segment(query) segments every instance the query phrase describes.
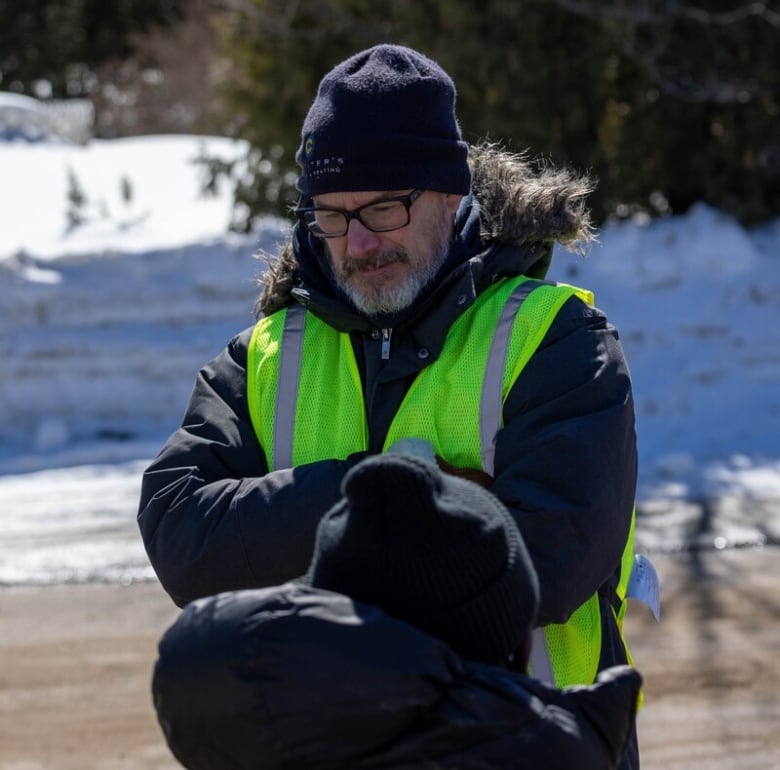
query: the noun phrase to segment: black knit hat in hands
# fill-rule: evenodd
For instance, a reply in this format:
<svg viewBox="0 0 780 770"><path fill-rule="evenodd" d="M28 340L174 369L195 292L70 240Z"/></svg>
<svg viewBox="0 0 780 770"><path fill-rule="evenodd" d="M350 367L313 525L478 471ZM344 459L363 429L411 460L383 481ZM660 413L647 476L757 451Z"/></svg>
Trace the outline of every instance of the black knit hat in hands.
<svg viewBox="0 0 780 770"><path fill-rule="evenodd" d="M469 481L444 474L435 466L409 457L387 454L369 457L347 473L342 486L344 497L321 520L307 580L313 586L346 594L356 600L369 603L445 641L465 658L503 665L524 642L535 620L539 598L537 577L516 524L502 503L492 493Z"/></svg>
<svg viewBox="0 0 780 770"><path fill-rule="evenodd" d="M416 188L463 195L470 190L471 175L467 160L468 152L454 112L456 91L452 79L436 62L413 50L402 46L382 44L353 55L324 76L303 124L301 144L295 156L303 172L297 182L298 189L307 198L324 193L351 191L390 191Z"/></svg>

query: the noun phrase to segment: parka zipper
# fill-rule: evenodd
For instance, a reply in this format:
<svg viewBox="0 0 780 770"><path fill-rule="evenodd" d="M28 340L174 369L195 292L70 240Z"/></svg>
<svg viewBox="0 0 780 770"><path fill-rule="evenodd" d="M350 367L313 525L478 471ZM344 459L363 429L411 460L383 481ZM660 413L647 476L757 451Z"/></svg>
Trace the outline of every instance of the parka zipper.
<svg viewBox="0 0 780 770"><path fill-rule="evenodd" d="M381 331L382 338L381 353L381 360L388 360L390 356L390 341L392 333L392 329L388 328L383 328Z"/></svg>

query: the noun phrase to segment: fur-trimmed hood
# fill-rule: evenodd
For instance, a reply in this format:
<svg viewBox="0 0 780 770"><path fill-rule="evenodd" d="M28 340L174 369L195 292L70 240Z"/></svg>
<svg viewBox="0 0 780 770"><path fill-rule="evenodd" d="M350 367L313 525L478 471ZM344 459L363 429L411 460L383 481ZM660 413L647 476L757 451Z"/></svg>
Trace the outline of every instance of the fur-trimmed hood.
<svg viewBox="0 0 780 770"><path fill-rule="evenodd" d="M523 274L543 279L549 265L553 245L558 242L570 250L584 254L594 237L585 201L593 186L587 177L579 176L568 170L531 162L525 155L508 152L494 144L481 143L470 148L469 161L472 171L472 195L464 203L478 207L479 233L472 238L474 254L464 254L466 260L483 253L485 267L498 246L543 246L525 251L524 263L514 264L509 271L506 265L490 265L496 272ZM312 270L312 264L303 269L300 260L308 258L316 264L317 258L296 243L294 228L276 257L260 254L267 265L260 279L261 292L255 306L256 316L269 314L293 301L292 291L297 285L306 288L306 272Z"/></svg>

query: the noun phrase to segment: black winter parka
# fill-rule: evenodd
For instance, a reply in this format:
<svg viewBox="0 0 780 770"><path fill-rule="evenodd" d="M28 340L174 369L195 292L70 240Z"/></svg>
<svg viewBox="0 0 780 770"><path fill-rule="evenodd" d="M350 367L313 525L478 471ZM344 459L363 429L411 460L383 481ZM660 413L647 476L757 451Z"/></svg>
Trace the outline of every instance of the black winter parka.
<svg viewBox="0 0 780 770"><path fill-rule="evenodd" d="M366 604L354 602L342 595L291 583L276 588L227 593L191 603L161 640L152 691L160 723L172 752L188 770L508 770L612 770L616 768L634 725L641 676L630 667L616 667L602 673L596 685L556 691L526 676L491 665L464 660L442 642Z"/></svg>
<svg viewBox="0 0 780 770"><path fill-rule="evenodd" d="M605 634L600 668L627 660L609 607L617 570L628 533L636 485L636 445L631 382L617 332L601 311L573 298L566 302L506 399L495 455L495 476L490 489L505 503L517 522L538 573L541 592L538 624L561 623L594 592L601 592ZM138 519L147 554L163 586L177 604L225 591L277 585L305 573L312 555L316 527L323 514L339 499L342 478L363 454L343 460L329 459L271 473L250 421L246 390L248 328L199 372L183 421L144 474ZM472 152L474 191L460 206L450 255L430 289L402 316L371 321L357 314L333 284L321 243L297 227L275 267L267 273L263 299L265 313L296 301L351 337L362 375L370 437L369 454L381 451L387 428L415 374L437 358L450 326L484 288L505 276L545 277L553 244L589 234L580 203L585 190L564 175L540 176L514 155ZM390 358L383 361L380 350L390 334ZM324 389L328 387L328 371L322 371Z"/></svg>

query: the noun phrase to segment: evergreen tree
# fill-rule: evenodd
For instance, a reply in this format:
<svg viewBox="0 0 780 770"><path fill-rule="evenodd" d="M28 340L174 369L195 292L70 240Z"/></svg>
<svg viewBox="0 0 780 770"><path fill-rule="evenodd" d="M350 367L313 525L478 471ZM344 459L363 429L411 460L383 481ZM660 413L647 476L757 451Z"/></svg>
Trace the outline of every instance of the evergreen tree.
<svg viewBox="0 0 780 770"><path fill-rule="evenodd" d="M337 62L359 49L381 42L405 43L436 59L452 75L458 88L457 110L465 136L471 143L485 137L553 163L588 171L600 181L591 202L597 220L644 210L652 214L679 213L701 200L750 222L780 214L780 14L761 3L709 2L703 7L659 0L636 3L621 0L324 0L315 4L293 4L277 0L233 0L221 22L225 61L223 88L230 107L224 129L251 142L250 173L239 184L239 226L248 226L256 213L274 208L281 210L294 201L295 155L301 124L321 76Z"/></svg>
<svg viewBox="0 0 780 770"><path fill-rule="evenodd" d="M184 0L24 0L0 0L0 89L35 94L35 84L45 83L49 95L60 98L89 95L95 88L95 71L100 63L108 60L126 58L134 49L134 35L148 30L152 25L169 24L182 16Z"/></svg>

